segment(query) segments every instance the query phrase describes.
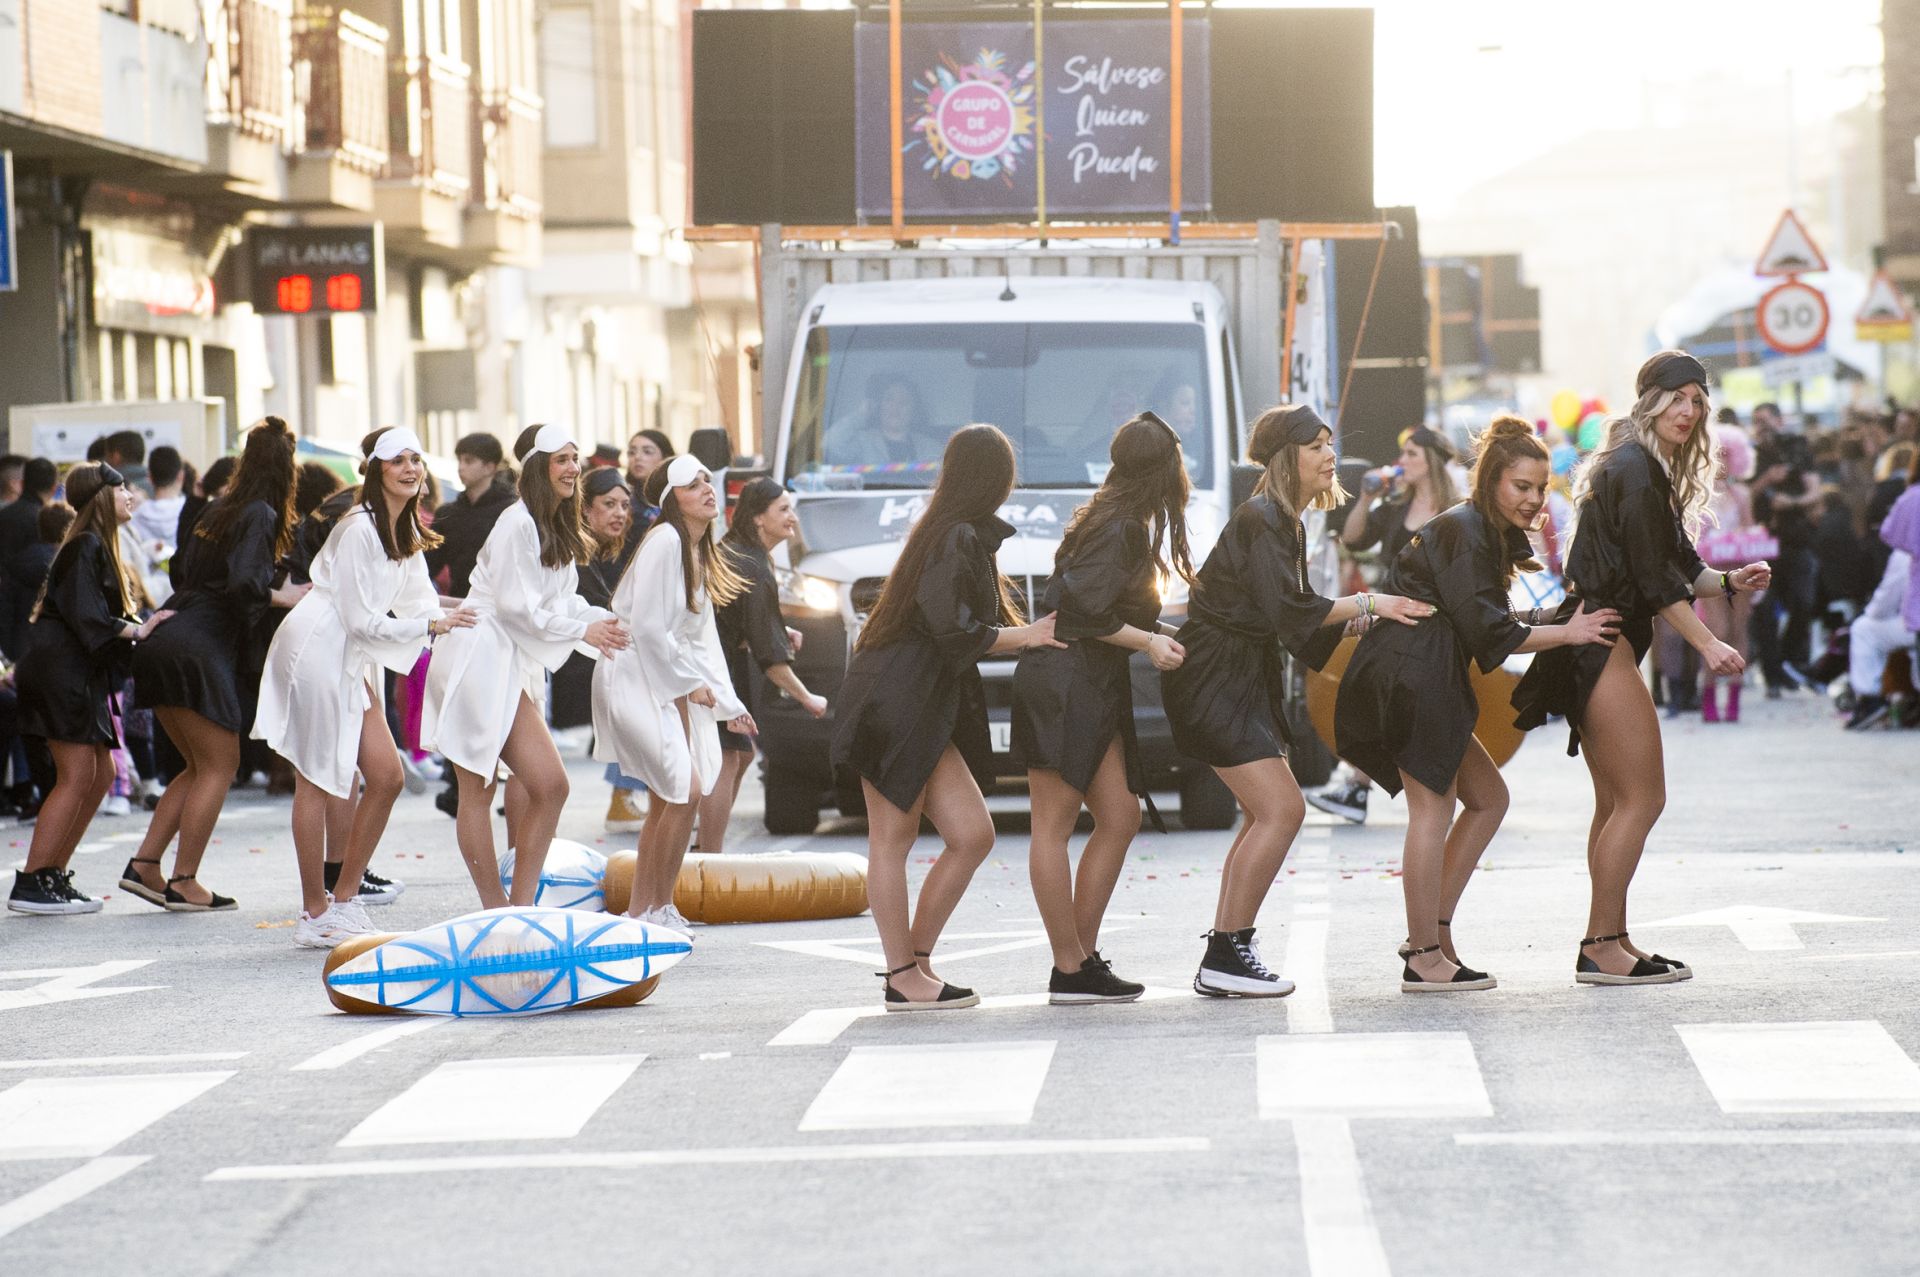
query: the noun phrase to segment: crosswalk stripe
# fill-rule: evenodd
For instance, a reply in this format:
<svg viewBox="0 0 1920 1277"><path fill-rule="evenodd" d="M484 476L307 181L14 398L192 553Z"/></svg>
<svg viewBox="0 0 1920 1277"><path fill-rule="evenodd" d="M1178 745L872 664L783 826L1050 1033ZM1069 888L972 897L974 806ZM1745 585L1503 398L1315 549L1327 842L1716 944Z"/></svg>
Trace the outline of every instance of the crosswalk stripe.
<svg viewBox="0 0 1920 1277"><path fill-rule="evenodd" d="M1263 1120L1314 1117L1388 1118L1491 1117L1492 1108L1471 1043L1464 1032L1421 1032L1417 1033L1260 1035L1256 1046L1258 1111Z"/></svg>
<svg viewBox="0 0 1920 1277"><path fill-rule="evenodd" d="M1920 1069L1878 1021L1840 1021L1836 1022L1688 1024L1675 1027L1714 1099L1726 1113L1920 1112Z"/></svg>
<svg viewBox="0 0 1920 1277"><path fill-rule="evenodd" d="M0 1205L0 1237L4 1237L112 1182L150 1160L150 1155L98 1157L34 1189Z"/></svg>
<svg viewBox="0 0 1920 1277"><path fill-rule="evenodd" d="M1297 988L1285 1000L1288 1032L1299 1034L1329 1034L1333 1028L1326 979L1326 956L1329 922L1325 917L1305 917L1296 915L1289 928L1284 960L1279 973L1283 979L1293 980Z"/></svg>
<svg viewBox="0 0 1920 1277"><path fill-rule="evenodd" d="M1022 1125L1028 1123L1052 1062L1055 1041L1040 1041L898 1046L855 1046L815 1098L799 1126L801 1131L816 1131L988 1125Z"/></svg>
<svg viewBox="0 0 1920 1277"><path fill-rule="evenodd" d="M365 1054L400 1038L413 1035L451 1022L449 1017L423 1017L407 1019L354 1037L291 1066L291 1071L318 1071L338 1068Z"/></svg>
<svg viewBox="0 0 1920 1277"><path fill-rule="evenodd" d="M36 1078L25 1080L0 1093L0 1161L92 1157L102 1154L233 1076L233 1071L192 1073L140 1074L85 1078Z"/></svg>
<svg viewBox="0 0 1920 1277"><path fill-rule="evenodd" d="M372 1113L339 1142L341 1147L504 1140L568 1138L577 1135L591 1117L630 1076L645 1054L465 1060L444 1063Z"/></svg>

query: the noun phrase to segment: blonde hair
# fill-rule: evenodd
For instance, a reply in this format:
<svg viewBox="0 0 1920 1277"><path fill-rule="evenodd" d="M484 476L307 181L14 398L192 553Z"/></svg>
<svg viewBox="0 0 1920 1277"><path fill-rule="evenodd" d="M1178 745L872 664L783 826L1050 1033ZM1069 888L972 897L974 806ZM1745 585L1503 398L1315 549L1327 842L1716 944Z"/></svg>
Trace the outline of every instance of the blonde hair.
<svg viewBox="0 0 1920 1277"><path fill-rule="evenodd" d="M1249 436L1248 456L1258 464L1264 459L1265 471L1255 493L1269 497L1287 516L1298 519L1304 512L1300 505L1301 481L1298 452L1303 445L1293 443L1285 434L1297 409L1295 405L1281 405L1264 412L1255 422ZM1336 473L1331 489L1308 502L1306 508L1329 511L1337 508L1349 498Z"/></svg>
<svg viewBox="0 0 1920 1277"><path fill-rule="evenodd" d="M1592 477L1620 448L1637 442L1670 472L1676 512L1690 537L1708 523L1718 524L1710 505L1719 464L1712 431L1705 426L1708 408L1706 387L1699 387L1702 398L1701 424L1690 432L1668 464L1661 456L1653 424L1688 387L1668 391L1655 386L1642 395L1626 416L1610 422L1606 440L1582 463L1575 476L1571 495L1576 507L1584 506L1592 495Z"/></svg>

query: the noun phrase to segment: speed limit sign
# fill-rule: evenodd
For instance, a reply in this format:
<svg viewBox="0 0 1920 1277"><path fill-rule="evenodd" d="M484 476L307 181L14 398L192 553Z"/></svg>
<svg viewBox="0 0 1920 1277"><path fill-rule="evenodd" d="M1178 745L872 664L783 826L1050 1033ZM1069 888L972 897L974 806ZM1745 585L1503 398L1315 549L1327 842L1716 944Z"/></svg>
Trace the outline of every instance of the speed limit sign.
<svg viewBox="0 0 1920 1277"><path fill-rule="evenodd" d="M1791 280L1770 290L1761 297L1755 309L1759 332L1769 347L1784 355L1805 354L1818 348L1825 340L1829 322L1829 310L1825 297L1819 290L1796 280Z"/></svg>

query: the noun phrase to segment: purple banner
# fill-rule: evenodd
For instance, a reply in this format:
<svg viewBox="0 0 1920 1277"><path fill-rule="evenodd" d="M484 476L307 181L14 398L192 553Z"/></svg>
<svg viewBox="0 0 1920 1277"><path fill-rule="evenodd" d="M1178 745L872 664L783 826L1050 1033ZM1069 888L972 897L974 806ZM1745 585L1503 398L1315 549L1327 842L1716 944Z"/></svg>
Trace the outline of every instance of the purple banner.
<svg viewBox="0 0 1920 1277"><path fill-rule="evenodd" d="M1017 23L906 24L902 29L903 121L903 188L906 216L919 219L991 215L1033 216L1038 209L1039 125L1044 124L1048 216L1166 215L1171 197L1171 36L1167 20L1065 20L1045 27L1045 74L1034 64L1032 25ZM862 23L856 30L858 208L864 218L891 216L888 31L886 23ZM1189 213L1210 208L1209 23L1189 18L1183 30L1182 206Z"/></svg>

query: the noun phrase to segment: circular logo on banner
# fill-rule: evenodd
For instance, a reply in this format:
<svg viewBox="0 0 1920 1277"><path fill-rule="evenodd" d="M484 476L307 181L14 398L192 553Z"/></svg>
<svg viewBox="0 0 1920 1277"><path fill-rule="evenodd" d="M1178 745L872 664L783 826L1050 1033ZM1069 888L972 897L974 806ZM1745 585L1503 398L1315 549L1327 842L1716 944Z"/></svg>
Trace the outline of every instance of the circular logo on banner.
<svg viewBox="0 0 1920 1277"><path fill-rule="evenodd" d="M1784 355L1805 354L1819 347L1825 340L1830 317L1826 299L1820 291L1797 280L1791 280L1770 290L1762 296L1756 306L1756 318L1761 336L1772 349Z"/></svg>
<svg viewBox="0 0 1920 1277"><path fill-rule="evenodd" d="M1013 132L1014 111L1012 102L1004 90L989 81L965 81L943 97L937 109L938 127L949 149L958 156L975 162L997 156L1006 146Z"/></svg>

